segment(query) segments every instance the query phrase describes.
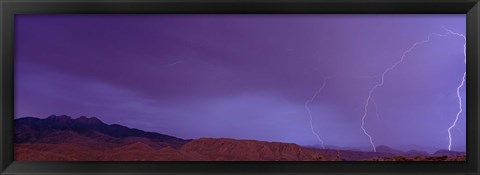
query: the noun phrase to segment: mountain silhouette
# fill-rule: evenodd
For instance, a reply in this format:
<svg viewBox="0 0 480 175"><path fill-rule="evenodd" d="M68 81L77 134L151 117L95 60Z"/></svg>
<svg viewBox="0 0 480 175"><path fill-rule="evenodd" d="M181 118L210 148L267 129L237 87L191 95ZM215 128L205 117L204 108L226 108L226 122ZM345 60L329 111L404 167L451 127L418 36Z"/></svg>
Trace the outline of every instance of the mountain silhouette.
<svg viewBox="0 0 480 175"><path fill-rule="evenodd" d="M71 139L82 137L87 140L107 141L120 143L123 141L131 140L131 142L142 139L153 143L157 143L156 147L163 145L178 147L188 142L189 140L182 139L175 137L152 132L146 132L138 129L128 128L128 127L116 124L109 125L94 117L89 118L84 116L74 119L65 115L58 116L54 115L44 119L29 117L17 119L14 120L15 135L14 144L25 143L43 142L45 143L52 142L52 139L47 138L56 138L61 142L65 139L58 139L63 137Z"/></svg>
<svg viewBox="0 0 480 175"><path fill-rule="evenodd" d="M53 115L43 119L30 117L15 119L14 124L15 129L14 148L15 160L34 161L364 161L465 161L466 157L464 152L459 152L440 150L431 155L425 152L412 150L405 152L381 145L376 148L378 152L330 148L324 149L300 146L294 143L273 142L254 140L241 140L230 138L203 138L188 140L153 132L148 132L116 124L106 124L97 118L84 116L74 119L65 115Z"/></svg>

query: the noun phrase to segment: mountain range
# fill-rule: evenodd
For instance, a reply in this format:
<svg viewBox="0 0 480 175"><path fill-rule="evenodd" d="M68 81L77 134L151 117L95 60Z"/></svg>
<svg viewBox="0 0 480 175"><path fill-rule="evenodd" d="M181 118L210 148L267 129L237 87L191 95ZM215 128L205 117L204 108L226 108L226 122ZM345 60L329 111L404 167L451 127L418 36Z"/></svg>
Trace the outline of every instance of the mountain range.
<svg viewBox="0 0 480 175"><path fill-rule="evenodd" d="M53 115L43 119L31 117L20 118L14 120L15 130L15 160L32 161L153 161L358 161L362 160L381 161L411 160L416 161L461 161L466 159L465 153L443 150L439 150L432 154L423 151L411 150L407 151L397 150L384 145L377 146L377 152L337 149L333 148L321 149L301 146L293 143L270 142L254 140L240 140L229 138L212 138L184 139L153 132L148 132L116 124L106 124L97 118L84 116L74 119L65 115L58 116Z"/></svg>

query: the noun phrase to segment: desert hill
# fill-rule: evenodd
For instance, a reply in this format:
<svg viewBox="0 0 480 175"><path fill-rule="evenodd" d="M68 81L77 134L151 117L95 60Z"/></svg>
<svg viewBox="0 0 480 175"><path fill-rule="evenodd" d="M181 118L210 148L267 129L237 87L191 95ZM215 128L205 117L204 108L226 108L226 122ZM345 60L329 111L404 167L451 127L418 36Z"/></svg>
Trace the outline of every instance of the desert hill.
<svg viewBox="0 0 480 175"><path fill-rule="evenodd" d="M204 138L189 140L152 132L147 132L115 124L109 125L96 118L81 117L76 119L66 116L51 116L44 119L30 117L26 118L15 119L15 160L20 161L359 161L363 160L376 161L464 161L466 153L440 150L431 155L425 152L412 150L407 152L394 149L384 145L378 146L376 152L331 149L321 149L305 147L292 143L271 142L254 140L242 140L227 138Z"/></svg>

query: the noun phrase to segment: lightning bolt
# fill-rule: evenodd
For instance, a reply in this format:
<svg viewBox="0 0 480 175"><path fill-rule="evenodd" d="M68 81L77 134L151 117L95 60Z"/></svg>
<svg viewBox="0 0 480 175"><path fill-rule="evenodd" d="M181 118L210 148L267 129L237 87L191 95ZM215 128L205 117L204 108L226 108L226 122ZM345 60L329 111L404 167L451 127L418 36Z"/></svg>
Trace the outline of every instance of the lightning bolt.
<svg viewBox="0 0 480 175"><path fill-rule="evenodd" d="M310 128L312 133L317 139L320 142L322 149L325 149L324 143L323 138L322 140L320 136L315 130L313 124L313 117L311 111L309 107L309 104L312 103L319 94L325 87L328 79L337 78L376 78L380 76L380 75L358 75L354 76L325 76L322 85L315 92L312 97L305 102L305 109L306 109L310 119Z"/></svg>
<svg viewBox="0 0 480 175"><path fill-rule="evenodd" d="M463 38L465 42L464 43L464 62L466 65L466 36L462 34L455 32L453 32L453 31L442 26L442 28L448 32L448 34L450 34L458 36Z"/></svg>
<svg viewBox="0 0 480 175"><path fill-rule="evenodd" d="M455 127L457 122L459 118L461 113L463 112L462 103L462 99L460 94L460 90L463 86L465 82L466 74L466 72L465 72L462 79L461 83L457 88L457 93L459 108L459 110L454 121L450 127L449 126L448 131L449 141L448 150L451 151L452 141L451 130Z"/></svg>
<svg viewBox="0 0 480 175"><path fill-rule="evenodd" d="M367 136L372 147L374 152L376 152L376 148L372 137L365 128L365 120L368 114L368 108L373 95L376 89L383 86L385 82L385 76L391 71L395 69L398 65L402 63L408 54L418 46L429 42L433 36L441 37L445 37L449 34L454 35L461 37L465 40L464 49L464 63L466 64L466 36L448 29L444 27L442 28L448 32L446 34L430 33L425 40L415 42L412 46L405 50L399 60L397 61L391 66L384 70L380 77L381 77L381 81L373 86L370 90L364 106L364 113L362 117L361 128L365 136ZM322 148L325 149L324 145L324 141L320 138L319 134L315 132L313 125L313 117L310 109L308 106L318 95L322 91L326 85L328 78L324 78L324 81L321 87L314 93L312 97L305 102L305 108L307 111L310 118L310 126L312 134L314 134L321 144ZM451 150L451 143L452 139L451 134L451 129L455 128L457 122L460 116L463 111L462 104L462 99L460 94L460 90L465 83L466 75L465 71L462 80L460 84L457 88L457 94L459 105L459 110L453 123L448 129L449 139L449 144L448 149ZM378 109L375 100L374 102L375 104L377 117L379 117L378 113ZM378 77L376 76L367 76L370 77Z"/></svg>
<svg viewBox="0 0 480 175"><path fill-rule="evenodd" d="M460 89L464 86L466 78L466 72L464 72L462 80L460 84L457 88L456 94L457 93L459 109L458 113L457 113L454 121L450 127L449 126L448 131L449 141L448 150L451 151L452 141L451 130L455 127L460 115L463 111L462 102L462 98L460 94ZM465 42L464 47L464 62L466 65L466 36L462 34L454 32L444 27L443 28L450 34L455 35L463 38Z"/></svg>
<svg viewBox="0 0 480 175"><path fill-rule="evenodd" d="M370 90L367 97L364 108L364 113L362 117L361 128L365 136L367 136L372 147L374 152L376 152L376 149L372 136L366 131L365 126L365 120L368 114L368 108L374 92L378 88L383 86L385 81L385 76L391 71L395 69L398 65L402 63L408 54L419 45L423 44L428 43L433 36L444 37L448 34L450 33L454 34L455 33L450 31L446 34L444 34L430 33L427 38L427 39L420 41L415 42L412 46L405 51L403 53L400 59L397 61L391 66L384 70L382 74L381 75L381 81L373 86Z"/></svg>
<svg viewBox="0 0 480 175"><path fill-rule="evenodd" d="M323 83L319 89L314 93L312 97L305 102L305 109L307 110L310 120L310 126L312 134L314 134L319 142L320 142L322 149L325 149L324 142L321 138L320 136L315 130L313 126L313 116L312 116L310 108L308 106L310 103L314 101L314 100L322 90L323 90L327 83L327 79L329 78L324 78Z"/></svg>

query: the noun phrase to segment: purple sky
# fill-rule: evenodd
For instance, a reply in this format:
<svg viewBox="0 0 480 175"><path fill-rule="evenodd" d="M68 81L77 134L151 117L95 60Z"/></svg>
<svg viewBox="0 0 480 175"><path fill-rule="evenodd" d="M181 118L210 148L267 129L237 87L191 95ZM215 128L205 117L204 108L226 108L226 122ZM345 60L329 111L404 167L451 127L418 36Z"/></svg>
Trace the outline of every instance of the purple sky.
<svg viewBox="0 0 480 175"><path fill-rule="evenodd" d="M363 147L370 147L370 143L360 128L365 101L371 88L380 81L380 77L370 77L381 73L401 58L402 54L416 42L425 40L430 33L446 34L442 26L465 35L465 15L17 15L15 37L15 117L33 116L43 118L53 114L61 115L97 117L107 123L115 123L183 138L224 137L298 143L302 145L320 144L310 130L309 117L304 104L323 83L323 77L329 76L326 86L309 106L312 112L314 128L327 145ZM432 37L430 41L413 49L397 67L386 75L384 85L376 90L373 95L378 111L378 115L372 102L364 126L372 136L376 145L398 146L411 144L446 149L448 145L448 128L453 122L458 111L458 102L456 91L466 67L463 61L463 38L453 35L445 37ZM453 148L465 149L465 117L464 112L453 130ZM460 91L465 98L465 87Z"/></svg>

